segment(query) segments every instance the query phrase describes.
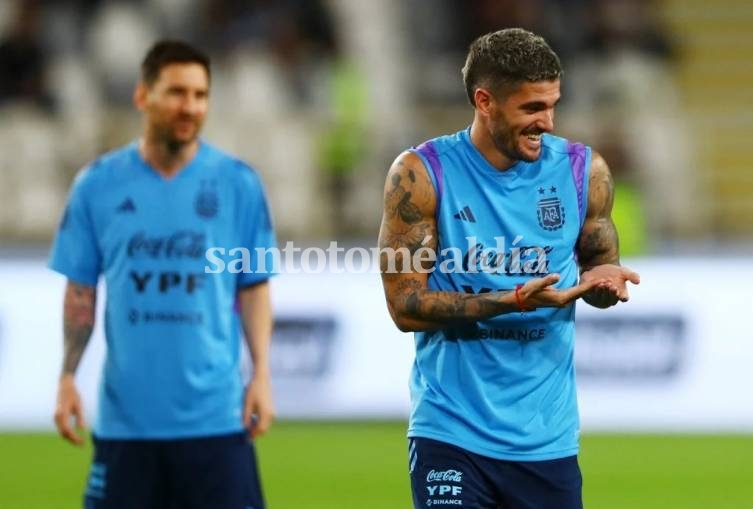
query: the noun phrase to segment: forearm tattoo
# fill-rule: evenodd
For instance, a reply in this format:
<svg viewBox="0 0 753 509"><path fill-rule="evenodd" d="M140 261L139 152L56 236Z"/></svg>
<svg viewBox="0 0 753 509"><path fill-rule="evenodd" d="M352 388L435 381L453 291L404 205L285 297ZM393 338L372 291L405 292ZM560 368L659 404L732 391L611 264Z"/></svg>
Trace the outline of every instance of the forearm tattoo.
<svg viewBox="0 0 753 509"><path fill-rule="evenodd" d="M457 321L472 321L491 317L513 309L510 305L504 303L500 300L501 294L510 292L499 292L477 295L464 294L456 292L437 292L426 290L418 290L410 293L405 297L407 313L423 320L452 322Z"/></svg>
<svg viewBox="0 0 753 509"><path fill-rule="evenodd" d="M432 322L451 323L478 320L513 310L513 305L502 302L502 297L511 292L498 292L479 294L466 294L458 292L443 292L428 290L418 281L409 279L400 281L397 285L393 298L399 308L407 315L417 319Z"/></svg>
<svg viewBox="0 0 753 509"><path fill-rule="evenodd" d="M94 326L96 302L96 288L69 283L66 288L64 300L64 354L62 370L63 374L71 374L75 373L91 335Z"/></svg>
<svg viewBox="0 0 753 509"><path fill-rule="evenodd" d="M416 320L438 324L447 324L482 319L512 310L511 304L502 302L503 293L469 294L458 292L439 292L427 289L425 282L399 273L406 260L413 268L413 256L420 248L427 248L436 252L438 243L433 206L433 188L430 182L425 181L417 184L417 171L399 161L386 189L384 215L380 236L380 262L383 280L388 291L391 305L398 315ZM432 262L424 262L422 268L430 268ZM392 265L399 272L388 272ZM405 260L406 254L411 259Z"/></svg>

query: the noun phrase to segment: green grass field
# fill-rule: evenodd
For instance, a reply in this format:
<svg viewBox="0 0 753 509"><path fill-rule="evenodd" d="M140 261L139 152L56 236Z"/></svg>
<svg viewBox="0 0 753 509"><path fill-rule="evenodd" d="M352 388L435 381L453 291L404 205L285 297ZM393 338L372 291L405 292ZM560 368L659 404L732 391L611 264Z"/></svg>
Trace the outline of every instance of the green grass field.
<svg viewBox="0 0 753 509"><path fill-rule="evenodd" d="M586 507L592 509L708 509L753 509L753 436L639 435L585 435L582 440L581 463L585 480L584 491ZM279 422L258 444L263 479L269 509L401 509L411 507L407 473L407 454L403 423L362 422L326 423ZM51 434L7 434L0 434L0 509L79 509L81 493L91 452L90 448L80 449L69 446Z"/></svg>

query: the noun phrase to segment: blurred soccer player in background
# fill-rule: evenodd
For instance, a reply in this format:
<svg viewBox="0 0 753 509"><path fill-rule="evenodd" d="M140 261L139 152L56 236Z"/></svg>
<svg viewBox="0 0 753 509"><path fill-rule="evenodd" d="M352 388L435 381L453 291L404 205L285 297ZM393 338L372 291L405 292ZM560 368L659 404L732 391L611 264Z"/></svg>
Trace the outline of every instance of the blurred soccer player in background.
<svg viewBox="0 0 753 509"><path fill-rule="evenodd" d="M266 431L273 417L268 356L272 319L267 272L205 273L205 253L209 247L246 247L254 258L257 248L270 248L276 244L261 180L249 166L198 138L209 106L210 64L204 53L180 41L163 41L154 45L145 57L133 101L144 117L142 139L99 157L77 176L51 252L50 267L68 278L64 301L64 358L54 419L61 436L77 445L83 442L84 411L73 377L93 329L98 275L103 274L107 285L105 328L107 351L93 436L95 454L85 493L85 508L195 508L260 509L264 507L252 438ZM254 375L244 392L240 371L239 315L252 358Z"/></svg>
<svg viewBox="0 0 753 509"><path fill-rule="evenodd" d="M580 297L595 307L606 308L628 300L627 280L638 284L639 275L619 265L618 236L611 218L614 185L605 159L586 146L551 135L562 73L559 59L542 38L521 29L507 29L481 36L471 46L462 72L468 97L475 110L472 126L454 134L438 137L398 156L386 180L380 248L404 249L403 256L412 256L422 247L432 248L438 257L406 272L399 254L391 272L389 256L382 258L383 282L391 315L400 330L415 331L416 356L411 379L412 409L409 426L409 466L415 507L459 505L476 508L581 508L582 479L577 460L579 427L573 358L575 301Z"/></svg>

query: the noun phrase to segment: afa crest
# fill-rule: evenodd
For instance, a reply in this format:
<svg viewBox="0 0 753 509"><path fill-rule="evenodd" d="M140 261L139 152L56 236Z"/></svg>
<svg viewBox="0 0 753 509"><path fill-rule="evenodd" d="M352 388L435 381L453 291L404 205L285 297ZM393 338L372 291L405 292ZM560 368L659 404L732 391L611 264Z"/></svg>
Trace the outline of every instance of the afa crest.
<svg viewBox="0 0 753 509"><path fill-rule="evenodd" d="M537 204L537 216L539 225L544 229L548 231L552 231L560 229L564 225L565 219L565 212L559 197L555 196L540 199ZM551 188L554 189L553 193L556 192L556 188Z"/></svg>
<svg viewBox="0 0 753 509"><path fill-rule="evenodd" d="M216 188L216 182L214 181L208 182L202 181L200 189L195 198L195 210L198 216L207 219L213 218L217 215L219 208L219 199Z"/></svg>

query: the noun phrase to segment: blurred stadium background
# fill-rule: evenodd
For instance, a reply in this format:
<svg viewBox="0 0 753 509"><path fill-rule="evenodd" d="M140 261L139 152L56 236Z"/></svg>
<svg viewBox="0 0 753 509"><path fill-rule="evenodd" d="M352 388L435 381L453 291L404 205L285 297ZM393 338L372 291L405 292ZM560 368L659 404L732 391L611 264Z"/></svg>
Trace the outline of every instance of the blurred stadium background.
<svg viewBox="0 0 753 509"><path fill-rule="evenodd" d="M51 419L61 352L60 311L63 281L44 270L45 256L74 173L95 155L137 137L140 123L129 101L142 54L156 38L183 37L208 49L213 59L212 108L204 136L247 160L259 170L268 188L281 246L292 240L299 246L374 246L380 218L383 177L391 161L403 148L468 124L471 119L459 73L468 43L482 32L518 25L544 34L562 58L566 70L557 133L590 144L607 157L618 185L616 217L627 264L642 272L644 281L629 305L606 313L579 313L578 370L583 428L582 462L588 508L753 508L753 332L743 324L753 310L753 150L753 4L748 0L232 0L3 0L0 4L0 509L78 508L90 452L66 446L52 434ZM281 422L258 444L270 508L404 508L409 506L404 433L412 342L388 323L377 274L282 276L274 284L278 321L272 370ZM92 412L103 342L98 330L79 373L88 411Z"/></svg>

